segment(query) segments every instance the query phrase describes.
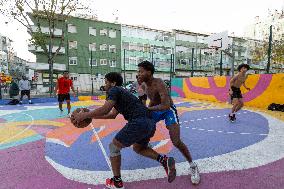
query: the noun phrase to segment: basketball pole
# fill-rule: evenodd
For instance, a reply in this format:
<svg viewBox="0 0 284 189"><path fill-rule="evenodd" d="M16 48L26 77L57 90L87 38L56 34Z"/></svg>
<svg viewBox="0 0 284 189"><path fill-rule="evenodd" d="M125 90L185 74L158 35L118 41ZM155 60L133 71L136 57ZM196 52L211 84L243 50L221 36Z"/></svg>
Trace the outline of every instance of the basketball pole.
<svg viewBox="0 0 284 189"><path fill-rule="evenodd" d="M126 49L124 49L124 55L123 59L124 65L124 87L126 87L126 68L125 64L126 60Z"/></svg>
<svg viewBox="0 0 284 189"><path fill-rule="evenodd" d="M268 75L270 68L271 57L272 47L272 26L271 24L270 29L269 41L268 54L268 58L266 72Z"/></svg>
<svg viewBox="0 0 284 189"><path fill-rule="evenodd" d="M223 53L222 52L222 37L221 39L221 51L220 64L220 76L222 76L223 75L222 64Z"/></svg>
<svg viewBox="0 0 284 189"><path fill-rule="evenodd" d="M93 78L93 56L92 52L93 48L91 48L91 61L90 59L91 65L91 83L92 81L91 86L91 91L92 89L91 93L93 96L94 92Z"/></svg>
<svg viewBox="0 0 284 189"><path fill-rule="evenodd" d="M191 63L191 77L193 77L194 73L193 68L194 54L194 48L192 48L192 52Z"/></svg>
<svg viewBox="0 0 284 189"><path fill-rule="evenodd" d="M172 71L173 67L174 57L173 56L175 55L171 54L170 63L170 96L171 94L171 89L172 83L171 85L172 79Z"/></svg>
<svg viewBox="0 0 284 189"><path fill-rule="evenodd" d="M222 65L222 58L223 54L221 49L220 53L221 51L220 62L220 76L224 75L223 74Z"/></svg>

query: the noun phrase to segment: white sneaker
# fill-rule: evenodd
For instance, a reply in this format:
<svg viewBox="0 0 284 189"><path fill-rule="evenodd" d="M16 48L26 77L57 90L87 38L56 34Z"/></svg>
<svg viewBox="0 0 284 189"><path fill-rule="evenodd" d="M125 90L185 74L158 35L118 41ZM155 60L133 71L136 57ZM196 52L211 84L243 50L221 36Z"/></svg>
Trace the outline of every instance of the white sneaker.
<svg viewBox="0 0 284 189"><path fill-rule="evenodd" d="M198 167L196 163L194 162L193 161L190 165L191 175L191 180L192 184L199 184L200 180L200 176Z"/></svg>
<svg viewBox="0 0 284 189"><path fill-rule="evenodd" d="M71 112L67 115L70 119L72 114L72 113Z"/></svg>

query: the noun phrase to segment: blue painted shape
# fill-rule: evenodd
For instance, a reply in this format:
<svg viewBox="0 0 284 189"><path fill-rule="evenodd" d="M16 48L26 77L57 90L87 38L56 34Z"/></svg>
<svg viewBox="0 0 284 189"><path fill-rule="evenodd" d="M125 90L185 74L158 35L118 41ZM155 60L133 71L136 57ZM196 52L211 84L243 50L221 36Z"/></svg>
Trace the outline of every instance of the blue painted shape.
<svg viewBox="0 0 284 189"><path fill-rule="evenodd" d="M198 103L188 102L182 102L184 103L175 104L176 107L185 107L189 108L192 107L201 107L202 105L202 103Z"/></svg>
<svg viewBox="0 0 284 189"><path fill-rule="evenodd" d="M5 119L7 122L12 121L16 122L23 121L31 121L31 117L30 117L24 114L32 115L30 116L32 116L34 120L49 120L56 119L60 118L67 117L67 109L64 109L64 111L62 115L60 115L60 112L58 108L45 108L43 109L39 109L33 110L23 111L20 113L13 113L6 115L0 116L0 118ZM75 110L78 107L76 106L72 106L71 111L71 112Z"/></svg>
<svg viewBox="0 0 284 189"><path fill-rule="evenodd" d="M54 102L58 102L57 98L45 97L47 98L33 98L31 99L33 103L39 103ZM1 99L0 101L0 105L5 105L9 102L11 101L8 99ZM78 97L76 97L74 98L71 94L71 101L78 101ZM24 98L26 99L23 99L23 104L28 104L28 99Z"/></svg>
<svg viewBox="0 0 284 189"><path fill-rule="evenodd" d="M227 153L243 148L261 141L266 137L257 134L267 134L269 131L268 122L262 115L251 112L237 116L237 122L232 124L224 115L228 114L229 110L227 109L220 110L207 110L186 112L179 118L182 122L186 120L190 123L182 124L181 133L181 137L184 142L189 148L194 159L210 157ZM80 136L78 140L70 147L66 147L58 144L50 143L46 143L46 155L58 163L67 167L79 169L107 171L109 170L105 159L97 142L91 143L92 132L88 131ZM140 169L151 167L160 166L157 162L136 154L131 148L122 149L122 170L129 170ZM177 149L173 148L171 152L167 155L175 157L176 162L183 162L186 160ZM194 130L190 129L192 127L206 129L211 129L215 131L246 133L253 133L249 135L231 134ZM101 139L104 147L108 154L108 146L115 135L115 132ZM217 115L223 116L223 117L192 122L189 120L207 117L217 117ZM188 130L185 126L190 127Z"/></svg>

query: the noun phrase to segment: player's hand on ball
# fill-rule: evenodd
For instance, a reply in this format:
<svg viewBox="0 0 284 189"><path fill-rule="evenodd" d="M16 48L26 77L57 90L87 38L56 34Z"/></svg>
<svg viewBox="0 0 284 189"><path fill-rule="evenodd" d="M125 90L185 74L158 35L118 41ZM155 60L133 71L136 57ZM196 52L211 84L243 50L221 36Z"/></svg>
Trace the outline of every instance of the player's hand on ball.
<svg viewBox="0 0 284 189"><path fill-rule="evenodd" d="M91 117L90 119L89 116L89 109L85 108L78 108L74 111L73 112L70 118L70 119L73 125L78 128L83 128L89 125L92 121Z"/></svg>

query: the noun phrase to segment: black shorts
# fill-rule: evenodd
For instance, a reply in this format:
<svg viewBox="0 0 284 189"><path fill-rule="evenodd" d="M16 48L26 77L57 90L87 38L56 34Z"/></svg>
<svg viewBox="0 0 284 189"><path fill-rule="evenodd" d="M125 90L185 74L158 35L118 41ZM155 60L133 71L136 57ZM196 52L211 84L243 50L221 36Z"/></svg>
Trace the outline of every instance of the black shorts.
<svg viewBox="0 0 284 189"><path fill-rule="evenodd" d="M243 98L241 92L240 88L232 87L231 87L233 94L231 96L232 101L235 97L236 98L238 99Z"/></svg>
<svg viewBox="0 0 284 189"><path fill-rule="evenodd" d="M27 95L28 97L30 94L30 90L22 90L21 92L21 96Z"/></svg>
<svg viewBox="0 0 284 189"><path fill-rule="evenodd" d="M138 96L138 97L141 102L144 100L146 101L147 99L147 95L145 94L141 96Z"/></svg>
<svg viewBox="0 0 284 189"><path fill-rule="evenodd" d="M116 141L117 140L121 143L126 147L128 147L136 143L141 145L143 146L147 146L150 140L154 135L156 130L156 122L153 120L145 116L146 117L142 117L134 119L133 119L126 124L117 134L115 137Z"/></svg>
<svg viewBox="0 0 284 189"><path fill-rule="evenodd" d="M67 101L65 100L70 100L70 94L68 93L66 94L58 94L58 102L64 102L64 100Z"/></svg>

